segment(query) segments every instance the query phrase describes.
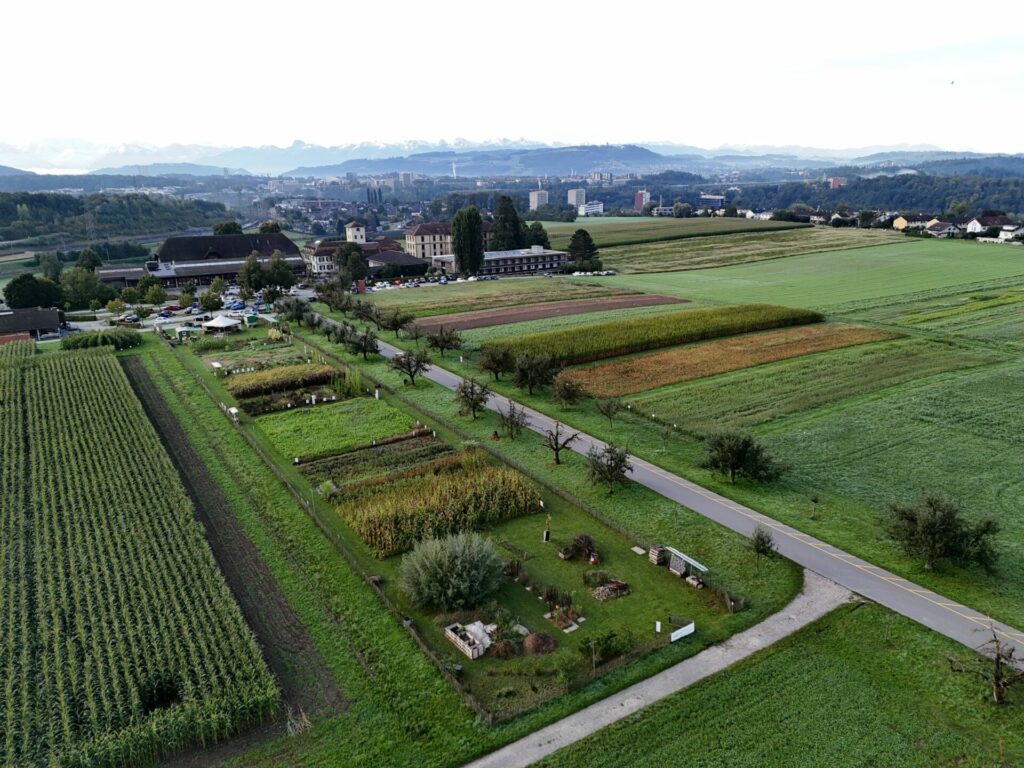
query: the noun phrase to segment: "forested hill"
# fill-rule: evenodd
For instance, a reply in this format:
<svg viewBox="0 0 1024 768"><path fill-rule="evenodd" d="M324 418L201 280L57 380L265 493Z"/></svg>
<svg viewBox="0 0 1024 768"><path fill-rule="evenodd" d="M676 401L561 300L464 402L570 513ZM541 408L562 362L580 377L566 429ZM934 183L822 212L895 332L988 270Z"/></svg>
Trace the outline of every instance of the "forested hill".
<svg viewBox="0 0 1024 768"><path fill-rule="evenodd" d="M966 213L987 209L993 209L1016 213L1024 213L1024 178L993 178L979 175L961 176L944 176L917 174L905 174L896 176L867 179L851 179L848 185L837 189L830 189L819 183L792 183L746 186L731 201L737 206L768 210L789 207L800 202L815 208L832 209L843 204L854 209L865 209L937 212L962 210Z"/></svg>
<svg viewBox="0 0 1024 768"><path fill-rule="evenodd" d="M77 238L107 237L172 231L208 225L226 218L226 209L221 203L134 194L120 195L98 194L79 196L58 194L0 193L0 241L60 233Z"/></svg>

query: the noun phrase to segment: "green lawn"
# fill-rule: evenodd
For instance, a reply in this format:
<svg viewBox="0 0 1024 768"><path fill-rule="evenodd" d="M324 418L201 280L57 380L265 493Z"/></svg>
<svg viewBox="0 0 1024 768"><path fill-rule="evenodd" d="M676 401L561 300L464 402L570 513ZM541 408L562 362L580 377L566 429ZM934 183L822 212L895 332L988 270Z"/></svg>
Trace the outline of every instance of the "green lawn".
<svg viewBox="0 0 1024 768"><path fill-rule="evenodd" d="M352 448L412 430L412 420L405 414L382 401L367 397L358 397L331 404L290 410L257 417L256 421L278 451L285 457L309 457L343 452Z"/></svg>
<svg viewBox="0 0 1024 768"><path fill-rule="evenodd" d="M790 229L804 225L781 222L749 220L744 218L702 217L681 218L636 216L632 217L595 217L578 219L574 222L542 222L550 237L552 248L565 250L572 235L577 229L583 228L588 231L599 248L603 248L632 243L639 243L731 233Z"/></svg>
<svg viewBox="0 0 1024 768"><path fill-rule="evenodd" d="M1024 250L963 241L907 240L897 244L814 254L714 269L588 279L605 285L724 303L770 302L790 306L849 312L887 303L894 297L906 294L948 293L953 287L1024 285Z"/></svg>
<svg viewBox="0 0 1024 768"><path fill-rule="evenodd" d="M967 768L1024 764L1024 737L1020 710L1024 697L1018 690L1013 704L1000 708L984 701L984 685L972 677L951 675L944 658L964 653L959 646L875 605L842 607L784 641L726 671L666 699L544 760L538 766L565 768L597 768L683 766L746 768L771 768L775 766L828 766L838 768L961 766Z"/></svg>
<svg viewBox="0 0 1024 768"><path fill-rule="evenodd" d="M664 241L625 246L601 248L600 255L605 267L625 274L699 269L774 259L804 254L863 247L903 241L904 237L889 230L874 230L847 228L814 227L787 231L741 233Z"/></svg>

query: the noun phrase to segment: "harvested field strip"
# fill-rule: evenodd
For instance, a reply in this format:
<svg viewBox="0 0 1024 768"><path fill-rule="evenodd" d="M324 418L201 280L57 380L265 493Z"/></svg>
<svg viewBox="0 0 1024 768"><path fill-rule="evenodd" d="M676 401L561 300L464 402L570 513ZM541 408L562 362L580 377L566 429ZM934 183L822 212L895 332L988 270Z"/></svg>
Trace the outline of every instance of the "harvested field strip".
<svg viewBox="0 0 1024 768"><path fill-rule="evenodd" d="M746 428L785 416L948 371L989 364L1005 359L996 353L959 348L919 338L905 338L811 355L662 388L630 399L635 410L645 413L653 413L691 431L701 433L729 427Z"/></svg>
<svg viewBox="0 0 1024 768"><path fill-rule="evenodd" d="M547 318L613 310L682 303L687 300L675 297L645 294L640 295L566 301L555 301L536 304L529 304L510 308L467 312L436 316L419 322L421 326L429 331L441 326L462 330L466 330Z"/></svg>
<svg viewBox="0 0 1024 768"><path fill-rule="evenodd" d="M538 333L495 340L482 345L482 349L507 349L517 356L525 353L548 354L566 364L582 363L657 348L755 331L820 322L824 317L812 311L760 304L751 304L691 310L603 323L585 327Z"/></svg>
<svg viewBox="0 0 1024 768"><path fill-rule="evenodd" d="M614 397L641 392L658 387L824 351L895 338L900 334L859 326L840 324L822 324L743 335L684 347L679 347L571 371L568 375L580 383L589 394L596 397Z"/></svg>
<svg viewBox="0 0 1024 768"><path fill-rule="evenodd" d="M384 473L399 473L453 453L454 449L440 439L430 436L423 436L379 446L371 446L300 465L299 471L314 483L329 481L339 488L364 481Z"/></svg>
<svg viewBox="0 0 1024 768"><path fill-rule="evenodd" d="M572 222L542 222L548 232L553 248L566 250L573 233L580 228L586 229L600 249L633 244L718 236L751 232L766 232L801 228L810 229L808 224L725 217L689 217L685 218L628 216L630 217L604 217Z"/></svg>
<svg viewBox="0 0 1024 768"><path fill-rule="evenodd" d="M398 306L420 317L555 301L613 296L634 295L641 292L612 286L608 283L588 284L569 277L527 277L523 278L503 278L497 281L477 281L444 285L434 284L414 289L394 289L370 293L365 297L384 310Z"/></svg>

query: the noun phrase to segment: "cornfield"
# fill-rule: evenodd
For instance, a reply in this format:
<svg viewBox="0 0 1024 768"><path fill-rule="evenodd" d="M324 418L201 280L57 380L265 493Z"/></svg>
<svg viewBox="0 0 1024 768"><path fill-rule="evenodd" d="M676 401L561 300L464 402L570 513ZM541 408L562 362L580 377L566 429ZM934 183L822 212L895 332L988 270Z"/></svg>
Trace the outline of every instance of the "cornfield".
<svg viewBox="0 0 1024 768"><path fill-rule="evenodd" d="M226 378L225 386L235 397L248 397L328 383L339 374L332 366L316 364L299 364L265 369L257 372L237 374Z"/></svg>
<svg viewBox="0 0 1024 768"><path fill-rule="evenodd" d="M30 357L35 354L35 342L28 340L16 340L3 343L0 343L0 364L14 362Z"/></svg>
<svg viewBox="0 0 1024 768"><path fill-rule="evenodd" d="M377 555L382 559L412 548L417 541L490 526L506 520L539 511L540 496L535 487L523 475L509 468L481 464L458 472L414 478L394 483L380 492L367 497L359 497L338 508L339 514Z"/></svg>
<svg viewBox="0 0 1024 768"><path fill-rule="evenodd" d="M575 364L667 346L761 330L819 322L825 319L819 313L807 310L760 304L751 304L699 309L694 309L537 333L485 342L481 349L510 350L516 356L526 353L548 353L564 364Z"/></svg>
<svg viewBox="0 0 1024 768"><path fill-rule="evenodd" d="M0 369L0 664L4 708L0 723L0 763L11 766L143 766L182 746L210 743L275 712L279 694L251 634L219 571L175 471L113 355L95 350L83 353L59 353Z"/></svg>

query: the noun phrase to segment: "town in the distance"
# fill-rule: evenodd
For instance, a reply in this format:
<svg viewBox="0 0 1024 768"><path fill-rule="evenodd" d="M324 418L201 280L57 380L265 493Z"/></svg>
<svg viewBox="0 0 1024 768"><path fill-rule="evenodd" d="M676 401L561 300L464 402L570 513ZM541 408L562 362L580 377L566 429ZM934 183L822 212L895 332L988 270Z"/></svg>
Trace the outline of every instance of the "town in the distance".
<svg viewBox="0 0 1024 768"><path fill-rule="evenodd" d="M0 126L0 765L4 768L661 768L674 765L743 768L1024 768L1024 144L1019 9L990 7L971 24L930 9L906 9L906 19L934 17L918 35L890 28L891 9L876 4L782 16L771 8L573 9L529 0L513 9L410 5L293 8L183 3L137 10L59 2L8 8L0 60L10 112Z"/></svg>

